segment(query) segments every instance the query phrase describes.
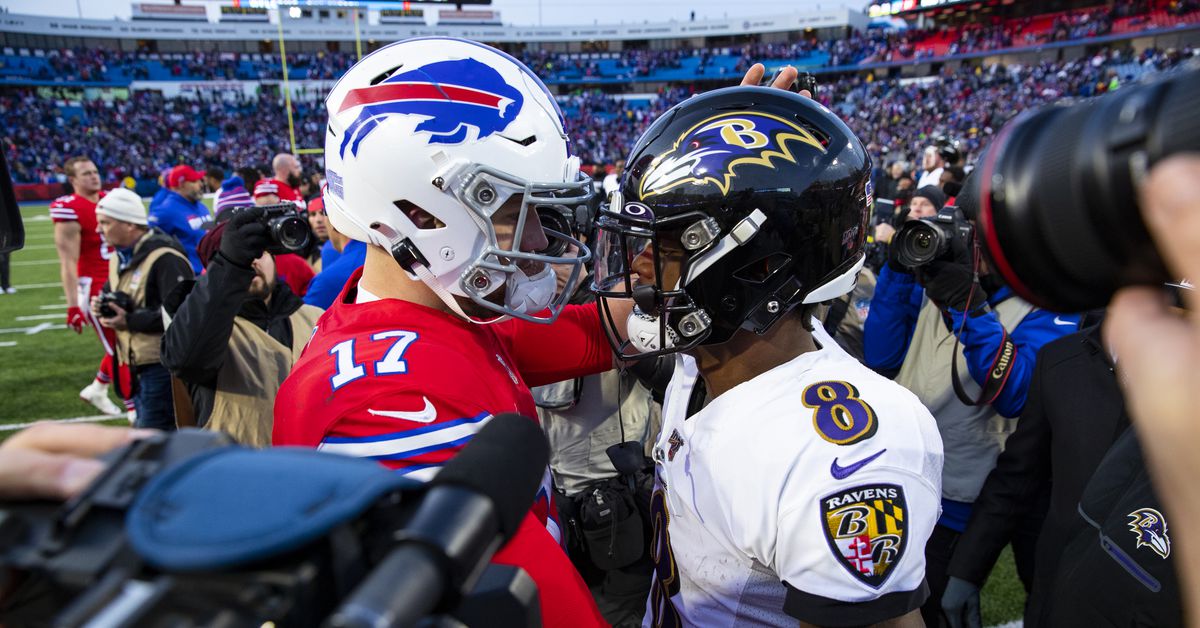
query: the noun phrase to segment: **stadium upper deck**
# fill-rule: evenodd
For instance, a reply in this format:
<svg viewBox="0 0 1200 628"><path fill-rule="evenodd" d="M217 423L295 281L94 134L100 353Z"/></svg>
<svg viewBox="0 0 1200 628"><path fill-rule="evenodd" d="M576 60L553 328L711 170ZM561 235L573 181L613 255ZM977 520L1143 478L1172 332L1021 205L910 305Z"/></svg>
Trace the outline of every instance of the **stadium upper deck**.
<svg viewBox="0 0 1200 628"><path fill-rule="evenodd" d="M413 36L450 35L489 41L523 59L553 86L595 85L664 84L716 80L739 74L754 61L791 65L816 73L841 73L909 66L915 76L935 71L934 64L996 54L1027 53L1142 38L1142 45L1163 48L1195 42L1200 35L1200 0L1123 0L1110 4L1038 13L1039 3L981 3L920 13L902 28L867 28L866 15L843 9L740 20L607 26L534 28L479 24L383 23L376 11L360 29L365 51L395 40ZM257 22L172 22L152 19L127 22L59 19L7 14L0 16L0 84L27 85L70 83L122 87L141 81L273 81L282 78L283 70L276 49L280 25ZM280 17L287 46L290 81L330 80L339 76L356 59L353 25L347 17ZM1084 51L1069 50L1067 57Z"/></svg>

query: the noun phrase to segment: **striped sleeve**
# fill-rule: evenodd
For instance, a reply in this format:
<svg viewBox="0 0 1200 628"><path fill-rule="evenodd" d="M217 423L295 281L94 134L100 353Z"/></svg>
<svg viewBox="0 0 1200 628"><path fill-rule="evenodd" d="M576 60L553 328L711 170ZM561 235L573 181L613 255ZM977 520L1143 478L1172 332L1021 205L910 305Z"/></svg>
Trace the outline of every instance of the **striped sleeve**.
<svg viewBox="0 0 1200 628"><path fill-rule="evenodd" d="M54 222L77 221L79 220L75 209L69 205L72 197L68 196L66 197L61 197L52 202L49 208L50 217Z"/></svg>
<svg viewBox="0 0 1200 628"><path fill-rule="evenodd" d="M215 213L219 213L227 209L238 207L254 206L253 200L244 188L237 188L222 193L218 198L215 204Z"/></svg>
<svg viewBox="0 0 1200 628"><path fill-rule="evenodd" d="M407 393L399 396L388 396L385 401L373 402L369 408L341 417L327 432L318 446L318 450L348 456L370 458L415 480L426 481L432 478L443 465L461 450L492 417L489 412L442 400L432 400L420 394Z"/></svg>

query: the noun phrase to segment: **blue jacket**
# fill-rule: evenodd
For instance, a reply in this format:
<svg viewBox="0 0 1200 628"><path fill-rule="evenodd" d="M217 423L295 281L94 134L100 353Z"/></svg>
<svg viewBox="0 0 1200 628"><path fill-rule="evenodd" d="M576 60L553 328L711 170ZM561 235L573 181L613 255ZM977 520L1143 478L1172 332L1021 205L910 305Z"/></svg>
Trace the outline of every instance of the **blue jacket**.
<svg viewBox="0 0 1200 628"><path fill-rule="evenodd" d="M365 263L367 245L362 242L352 240L346 244L340 255L333 263L327 266L322 263L322 271L311 280L303 299L306 304L326 309L332 305L352 274Z"/></svg>
<svg viewBox="0 0 1200 628"><path fill-rule="evenodd" d="M332 241L328 240L321 246L321 267L322 269L330 267L341 255L342 253L337 251Z"/></svg>
<svg viewBox="0 0 1200 628"><path fill-rule="evenodd" d="M924 299L924 291L913 275L896 272L885 266L880 273L873 298L870 312L864 324L864 363L871 368L893 376L904 362ZM1011 418L1019 416L1024 407L1037 353L1045 343L1078 330L1078 314L1057 314L1036 308L1014 329L1009 331L1009 337L1016 346L1016 353L1009 377L992 405L1000 415ZM975 317L966 316L965 328L959 337L971 377L981 385L985 383L994 358L1000 349L1005 331L996 316L991 311ZM958 330L963 323L964 313L948 308L951 329ZM989 303L995 305L1013 294L1007 286L989 297Z"/></svg>
<svg viewBox="0 0 1200 628"><path fill-rule="evenodd" d="M207 207L201 201L191 202L175 191L168 191L161 203L156 206L152 205L149 211L148 222L150 226L156 227L173 236L182 244L192 264L195 273L199 275L203 269L196 251L197 245L205 233L204 224L211 220L211 215Z"/></svg>
<svg viewBox="0 0 1200 628"><path fill-rule="evenodd" d="M170 190L164 186L160 186L153 196L149 206L149 211L152 212L163 202Z"/></svg>

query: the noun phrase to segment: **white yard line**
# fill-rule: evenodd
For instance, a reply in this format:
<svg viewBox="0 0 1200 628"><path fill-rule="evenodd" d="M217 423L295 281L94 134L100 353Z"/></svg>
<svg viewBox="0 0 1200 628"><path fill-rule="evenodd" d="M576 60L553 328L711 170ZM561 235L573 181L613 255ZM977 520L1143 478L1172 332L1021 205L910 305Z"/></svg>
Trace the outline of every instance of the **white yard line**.
<svg viewBox="0 0 1200 628"><path fill-rule="evenodd" d="M19 261L11 262L11 266L15 267L22 266L55 265L59 265L59 261L56 257L55 259L38 260L30 261Z"/></svg>
<svg viewBox="0 0 1200 628"><path fill-rule="evenodd" d="M22 316L15 317L15 320L19 322L42 320L56 320L61 318L63 314L56 313L52 314L46 314Z"/></svg>
<svg viewBox="0 0 1200 628"><path fill-rule="evenodd" d="M42 323L31 327L24 327L0 329L0 334L13 333L23 333L27 335L33 335L43 331L61 329L65 329L68 327L64 324L57 325L49 323Z"/></svg>
<svg viewBox="0 0 1200 628"><path fill-rule="evenodd" d="M46 283L19 285L14 286L18 291L25 290L53 288L61 288L61 283L57 282L49 282Z"/></svg>
<svg viewBox="0 0 1200 628"><path fill-rule="evenodd" d="M38 245L29 245L22 247L21 251L40 250L52 250L57 248L54 244L40 244Z"/></svg>
<svg viewBox="0 0 1200 628"><path fill-rule="evenodd" d="M89 416L61 419L45 419L41 420L15 424L0 425L0 432L9 431L14 431L26 428L38 423L44 422L61 423L81 423L98 422L107 420L122 419L124 415L95 415Z"/></svg>
<svg viewBox="0 0 1200 628"><path fill-rule="evenodd" d="M61 303L59 304L54 304L38 306L40 310L67 309L67 303Z"/></svg>
<svg viewBox="0 0 1200 628"><path fill-rule="evenodd" d="M16 346L18 343L14 341L8 341L4 342L0 342L0 348Z"/></svg>

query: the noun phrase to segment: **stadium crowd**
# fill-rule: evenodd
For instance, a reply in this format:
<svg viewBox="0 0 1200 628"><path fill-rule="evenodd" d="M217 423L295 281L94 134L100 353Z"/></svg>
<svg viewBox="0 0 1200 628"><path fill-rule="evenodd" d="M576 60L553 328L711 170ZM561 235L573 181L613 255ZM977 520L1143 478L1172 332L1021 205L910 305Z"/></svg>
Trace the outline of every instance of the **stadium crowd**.
<svg viewBox="0 0 1200 628"><path fill-rule="evenodd" d="M1061 41L1082 40L1109 34L1119 19L1135 28L1151 22L1155 16L1164 15L1170 20L1193 19L1200 6L1198 0L1122 0L1096 9L1057 14L1051 23L1040 30L1031 29L1035 18L986 18L963 25L901 30L875 29L831 39L804 39L788 42L756 42L722 47L694 47L687 45L654 49L629 49L597 56L615 60L616 74L604 75L595 54L556 52L532 47L510 51L546 80L601 78L631 80L652 77L661 70L679 69L686 58L698 58L694 78L719 77L731 72L727 65L711 63L716 57L734 57L732 73L739 76L754 62L762 60L798 61L809 67L844 67L863 63L892 62L996 50ZM30 56L8 55L0 63L0 74L41 81L126 82L130 80L256 80L277 78L282 70L276 54L200 51L181 53L159 53L148 50L124 51L99 48L76 48L24 51ZM353 53L342 51L322 51L314 53L290 53L286 56L290 79L328 80L339 77L356 61ZM944 50L925 44L945 41Z"/></svg>
<svg viewBox="0 0 1200 628"><path fill-rule="evenodd" d="M169 99L154 91L134 91L128 100L86 100L69 109L62 100L43 98L33 89L0 90L0 133L16 181L23 183L66 182L60 164L85 145L101 168L104 181L157 178L162 171L178 163L211 164L229 170L248 165L263 165L288 145L283 134L262 134L260 128L287 129L287 124L281 99L265 90L255 98ZM935 82L909 82L852 78L823 83L818 98L844 115L856 132L870 138L881 162L915 159L929 138L942 134L960 139L969 157L1014 113L1065 97L1088 97L1119 86L1131 68L1139 73L1167 69L1194 55L1193 49L1165 50L1148 49L1138 54L1113 48L1085 58L1027 66L966 67ZM657 115L692 94L696 87L682 86L661 91L655 98L627 101L596 91L580 91L560 98L560 105L572 113L566 117L574 151L585 164L604 169L628 153L634 140ZM322 141L324 108L317 98L295 99L297 143L303 146L319 146ZM306 156L303 161L308 171L316 171L317 163ZM747 52L769 54L769 45Z"/></svg>

